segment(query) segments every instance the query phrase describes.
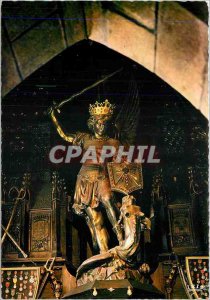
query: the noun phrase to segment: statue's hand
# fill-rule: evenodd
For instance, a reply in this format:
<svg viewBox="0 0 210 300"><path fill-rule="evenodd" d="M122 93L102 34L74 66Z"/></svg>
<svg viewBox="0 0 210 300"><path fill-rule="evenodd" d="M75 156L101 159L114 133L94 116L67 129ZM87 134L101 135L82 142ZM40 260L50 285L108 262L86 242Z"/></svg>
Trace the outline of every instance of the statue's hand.
<svg viewBox="0 0 210 300"><path fill-rule="evenodd" d="M84 213L80 205L75 203L72 207L74 211L76 214L82 216L80 215L84 215Z"/></svg>
<svg viewBox="0 0 210 300"><path fill-rule="evenodd" d="M48 109L46 113L48 115L52 115L52 113L56 110L59 114L60 112L58 105L55 101L53 101L53 105L51 105Z"/></svg>

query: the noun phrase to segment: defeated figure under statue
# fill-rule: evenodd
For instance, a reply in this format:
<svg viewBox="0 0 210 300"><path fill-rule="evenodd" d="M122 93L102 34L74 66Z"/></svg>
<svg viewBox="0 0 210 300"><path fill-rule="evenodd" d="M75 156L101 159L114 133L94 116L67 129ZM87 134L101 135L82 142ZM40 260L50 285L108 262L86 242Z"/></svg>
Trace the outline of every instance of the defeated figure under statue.
<svg viewBox="0 0 210 300"><path fill-rule="evenodd" d="M144 275L149 273L150 269L149 265L142 261L141 252L141 245L140 240L141 236L144 231L150 231L151 227L151 223L149 219L145 217L144 213L141 211L140 207L135 205L135 198L130 195L122 197L122 206L120 210L121 214L118 223L122 225L124 233L124 239L120 245L113 248L104 253L96 255L84 261L78 269L77 272L77 285L79 286L91 281L98 280L108 280L132 278L141 280Z"/></svg>

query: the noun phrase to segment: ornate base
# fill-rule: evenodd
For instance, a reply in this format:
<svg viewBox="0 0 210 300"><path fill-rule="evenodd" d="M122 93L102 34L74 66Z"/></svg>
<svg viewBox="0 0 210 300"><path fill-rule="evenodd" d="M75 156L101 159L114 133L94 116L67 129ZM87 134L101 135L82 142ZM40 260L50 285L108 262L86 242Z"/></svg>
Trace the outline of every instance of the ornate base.
<svg viewBox="0 0 210 300"><path fill-rule="evenodd" d="M139 283L137 280L124 279L122 280L96 280L83 285L78 287L74 289L69 293L63 296L63 299L95 299L93 298L100 299L165 299L164 294L162 293L152 285Z"/></svg>
<svg viewBox="0 0 210 300"><path fill-rule="evenodd" d="M120 280L127 279L136 280L139 282L144 283L145 277L140 274L137 270L127 269L129 268L124 269L120 269L118 270L114 268L112 267L114 266L105 267L101 266L84 273L82 275L77 281L77 286L81 286L85 284L90 282L94 282L96 280L101 280L99 281L106 280Z"/></svg>

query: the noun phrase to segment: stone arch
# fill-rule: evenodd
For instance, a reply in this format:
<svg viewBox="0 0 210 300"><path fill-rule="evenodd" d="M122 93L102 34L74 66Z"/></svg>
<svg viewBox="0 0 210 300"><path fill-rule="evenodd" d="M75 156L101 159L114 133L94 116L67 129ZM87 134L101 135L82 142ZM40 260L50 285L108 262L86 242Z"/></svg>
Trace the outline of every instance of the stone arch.
<svg viewBox="0 0 210 300"><path fill-rule="evenodd" d="M102 44L124 55L140 64L164 80L191 102L194 107L200 110L204 116L208 118L208 82L207 75L208 29L207 25L179 4L174 2L162 2L158 3L152 2L134 2L115 2L107 4L102 2L64 2L60 4L53 2L40 2L39 6L26 1L22 7L15 2L4 4L2 8L3 24L2 39L3 43L2 54L2 92L3 96L36 70L67 48L84 39L89 39ZM30 14L30 18L24 17L24 9ZM15 16L16 10L20 15Z"/></svg>

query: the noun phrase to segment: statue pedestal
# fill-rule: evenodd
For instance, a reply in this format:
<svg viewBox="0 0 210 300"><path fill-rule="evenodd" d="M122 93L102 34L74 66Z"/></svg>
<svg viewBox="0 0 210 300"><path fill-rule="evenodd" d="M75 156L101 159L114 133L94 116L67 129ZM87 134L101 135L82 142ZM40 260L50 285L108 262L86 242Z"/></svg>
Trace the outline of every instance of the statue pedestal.
<svg viewBox="0 0 210 300"><path fill-rule="evenodd" d="M74 289L69 293L61 297L64 299L95 299L93 298L100 299L164 299L165 297L163 293L153 286L149 284L143 284L138 281L134 280L123 279L121 280L96 280L83 285L78 287Z"/></svg>

